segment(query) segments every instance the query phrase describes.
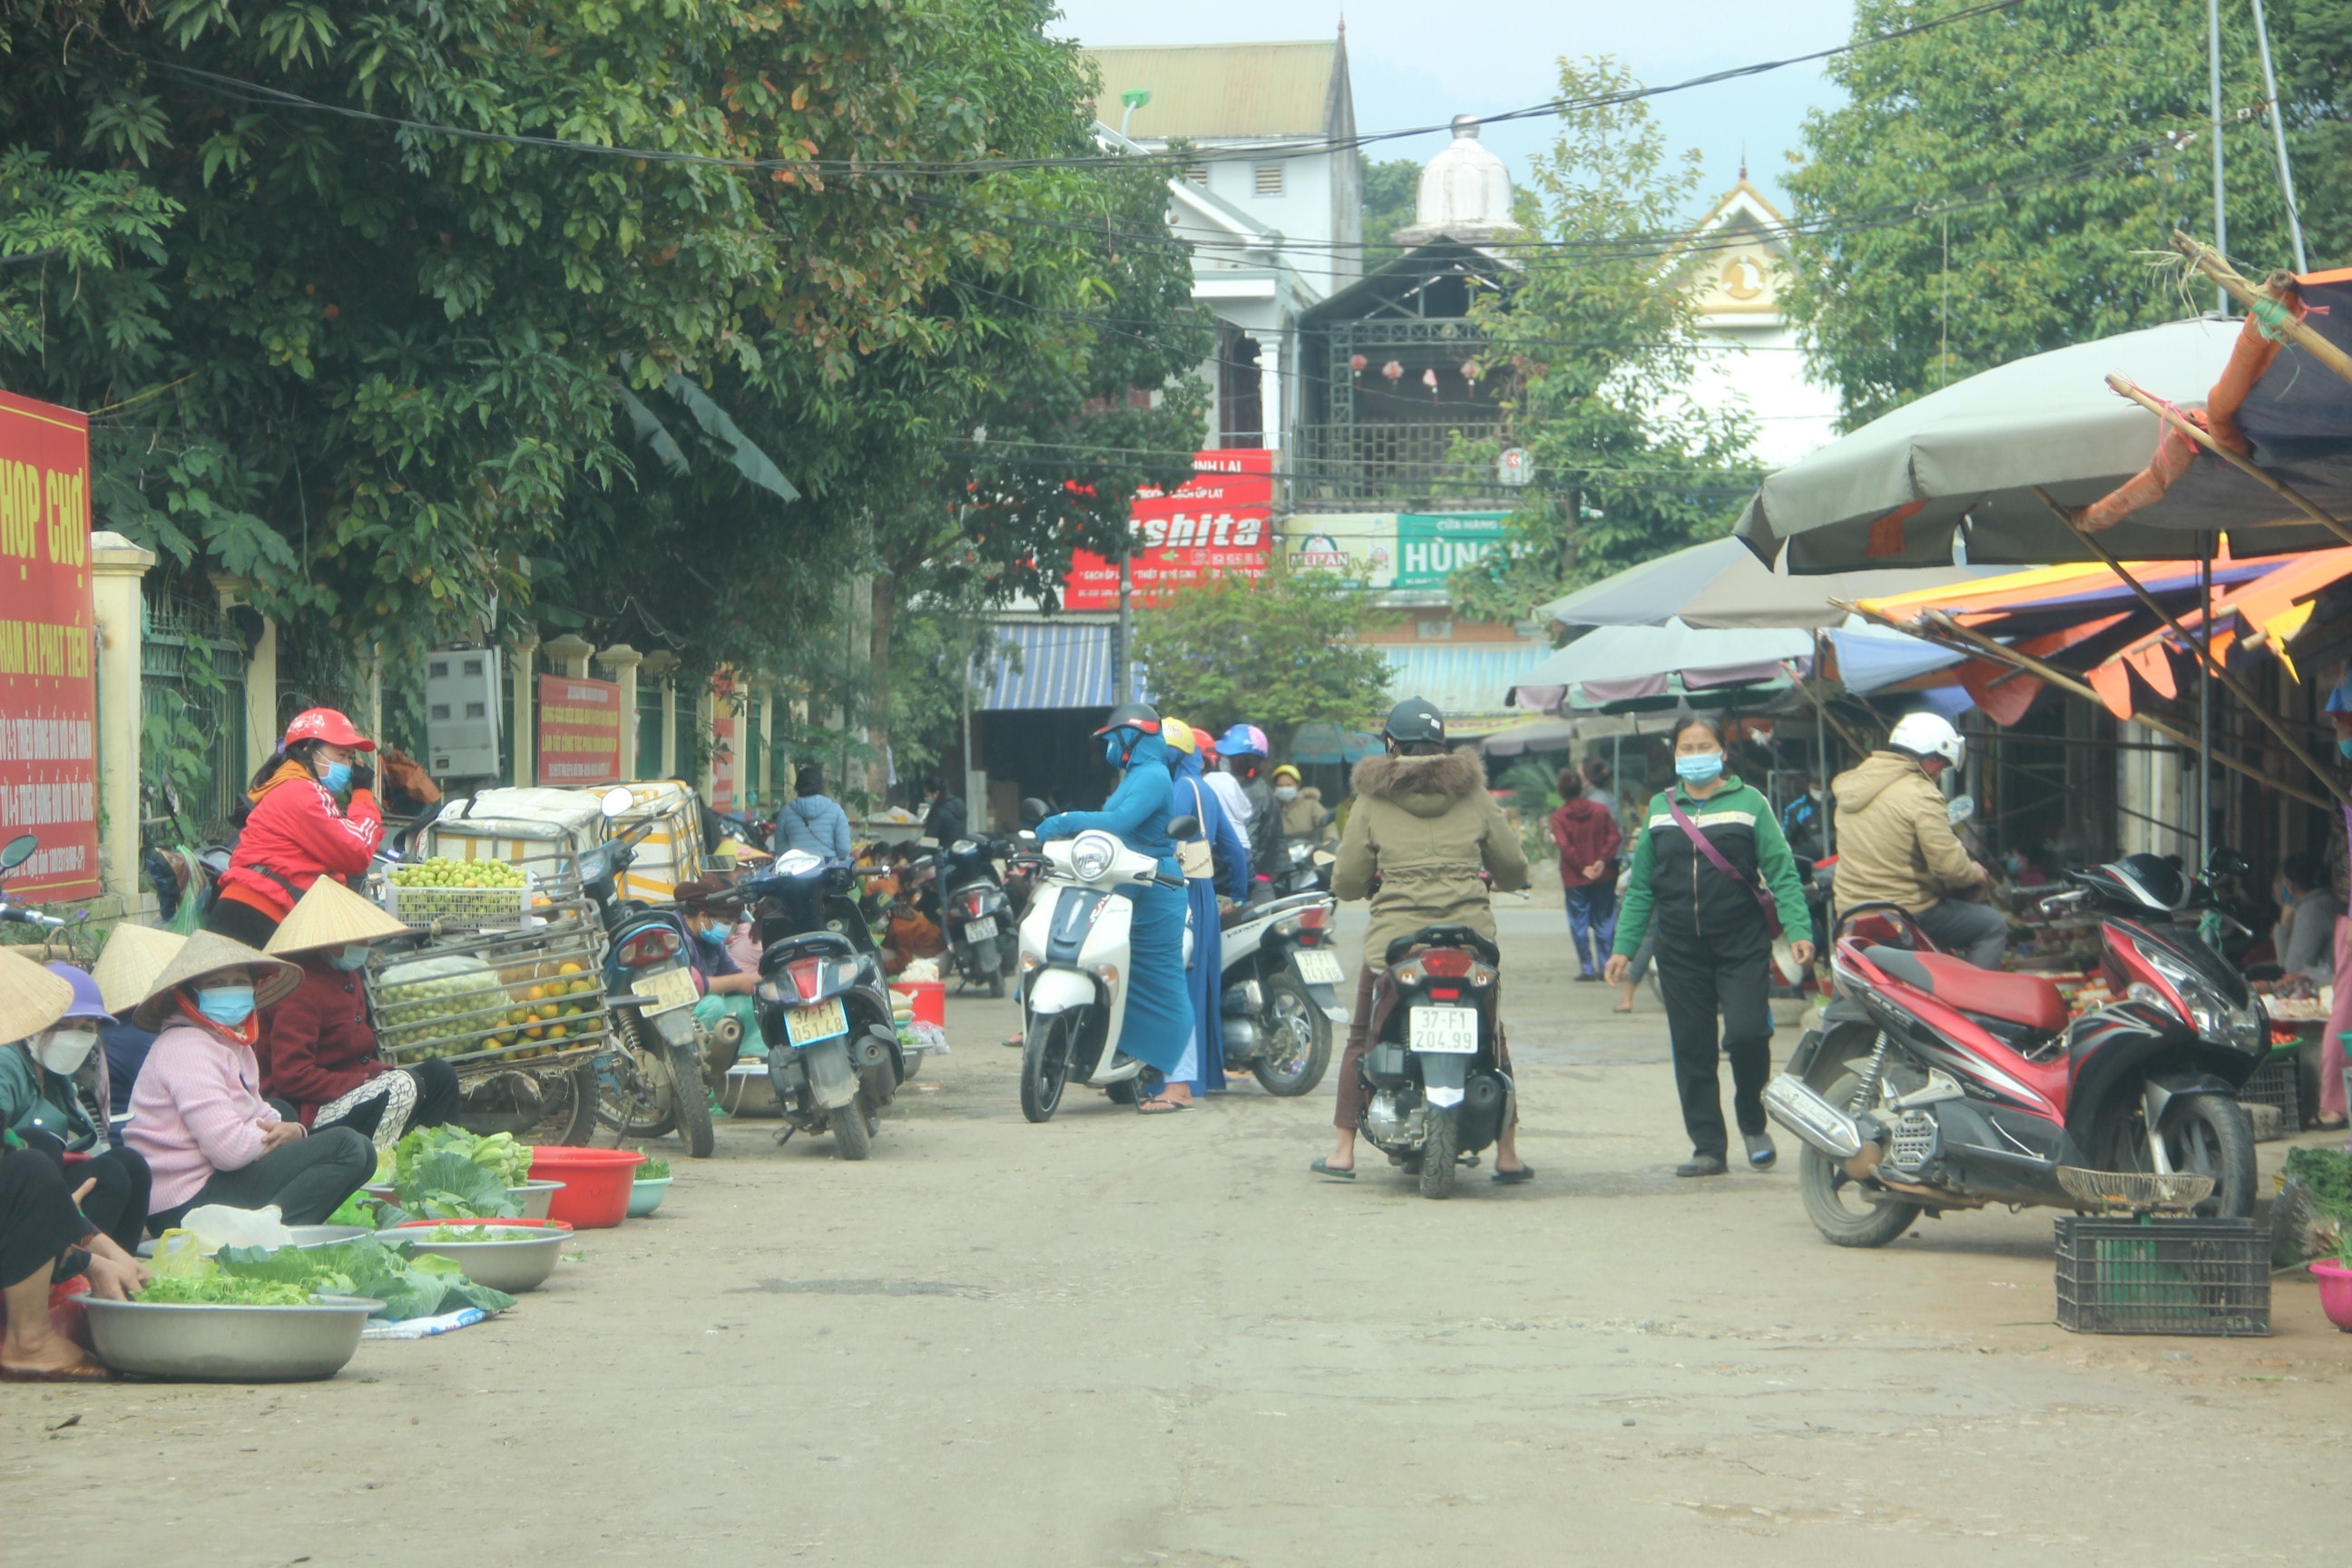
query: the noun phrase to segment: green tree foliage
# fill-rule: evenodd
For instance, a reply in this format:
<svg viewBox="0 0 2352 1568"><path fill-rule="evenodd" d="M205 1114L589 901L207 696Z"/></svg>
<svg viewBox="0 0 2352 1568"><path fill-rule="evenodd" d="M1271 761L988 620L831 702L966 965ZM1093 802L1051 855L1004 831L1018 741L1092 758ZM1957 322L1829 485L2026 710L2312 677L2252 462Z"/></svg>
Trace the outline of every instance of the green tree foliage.
<svg viewBox="0 0 2352 1568"><path fill-rule="evenodd" d="M1808 118L1804 155L1787 180L1795 201L1800 270L1789 304L1854 426L1948 383L2018 357L2213 308L2210 288L2182 289L2178 272L2149 266L2173 226L2211 234L2205 13L2150 0L2025 0L2025 4L1839 58L1826 68L1851 101ZM2352 9L2341 0L2290 0L2268 7L2316 267L2352 243L2346 95L2352 90ZM2255 112L2226 127L2230 250L2248 270L2291 264L2250 13L2244 5L2223 6L2224 104ZM1954 5L1860 0L1856 37L1912 25Z"/></svg>
<svg viewBox="0 0 2352 1568"><path fill-rule="evenodd" d="M1392 232L1413 222L1417 212L1417 196L1422 163L1409 159L1362 160L1362 236L1365 243L1364 266L1366 272L1402 253L1402 247L1391 241Z"/></svg>
<svg viewBox="0 0 2352 1568"><path fill-rule="evenodd" d="M1235 722L1252 722L1265 729L1279 757L1298 724L1319 721L1362 725L1387 705L1388 666L1377 649L1356 641L1370 622L1360 584L1329 573L1294 571L1277 563L1262 579L1225 576L1178 593L1137 616L1137 656L1162 708L1200 727L1219 731Z"/></svg>
<svg viewBox="0 0 2352 1568"><path fill-rule="evenodd" d="M1450 587L1461 615L1510 620L1566 589L1725 531L1754 479L1745 456L1752 430L1744 409L1697 407L1686 395L1697 352L1692 269L1672 243L1685 229L1701 174L1696 152L1672 155L1643 100L1567 110L1554 148L1532 160L1521 196L1521 224L1558 247L1523 251L1526 274L1515 289L1480 300L1476 315L1492 345L1481 357L1501 371L1504 439L1464 446L1458 456L1486 466L1508 444L1529 451L1538 479L1509 520L1509 542L1454 575ZM1602 59L1560 62L1559 97L1580 105L1637 85L1621 64Z"/></svg>

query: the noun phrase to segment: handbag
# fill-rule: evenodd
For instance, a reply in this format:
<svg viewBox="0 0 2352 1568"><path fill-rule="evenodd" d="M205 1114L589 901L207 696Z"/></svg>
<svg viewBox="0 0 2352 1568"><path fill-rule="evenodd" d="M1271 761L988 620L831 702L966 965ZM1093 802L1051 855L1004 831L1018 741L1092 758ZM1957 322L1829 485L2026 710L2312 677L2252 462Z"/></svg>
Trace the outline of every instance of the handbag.
<svg viewBox="0 0 2352 1568"><path fill-rule="evenodd" d="M1213 880L1214 874L1213 848L1203 831L1203 836L1177 844L1177 858L1185 879L1194 880ZM1206 815L1198 781L1189 781L1195 795L1195 820L1204 820Z"/></svg>
<svg viewBox="0 0 2352 1568"><path fill-rule="evenodd" d="M1783 936L1783 930L1775 900L1769 892L1759 885L1744 883L1728 860L1683 810L1669 791L1666 796L1669 812L1676 825L1685 832L1703 857L1720 873L1737 885L1745 885L1757 900L1765 920L1769 936L1777 942Z"/></svg>

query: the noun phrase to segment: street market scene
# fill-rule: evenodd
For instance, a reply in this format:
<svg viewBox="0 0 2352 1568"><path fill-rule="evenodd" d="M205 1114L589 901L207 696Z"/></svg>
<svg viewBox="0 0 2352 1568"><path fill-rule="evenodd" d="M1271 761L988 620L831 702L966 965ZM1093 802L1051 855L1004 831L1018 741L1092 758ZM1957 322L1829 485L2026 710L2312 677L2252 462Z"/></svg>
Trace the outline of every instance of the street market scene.
<svg viewBox="0 0 2352 1568"><path fill-rule="evenodd" d="M2352 1526L2352 33L2333 0L1831 0L1771 19L1702 0L1683 24L1505 4L1441 39L1418 14L984 4L500 5L41 0L0 11L0 1443L14 1551L108 1563L372 1564L452 1552L511 1560L1262 1565L1900 1552L1931 1563L2325 1561Z"/></svg>

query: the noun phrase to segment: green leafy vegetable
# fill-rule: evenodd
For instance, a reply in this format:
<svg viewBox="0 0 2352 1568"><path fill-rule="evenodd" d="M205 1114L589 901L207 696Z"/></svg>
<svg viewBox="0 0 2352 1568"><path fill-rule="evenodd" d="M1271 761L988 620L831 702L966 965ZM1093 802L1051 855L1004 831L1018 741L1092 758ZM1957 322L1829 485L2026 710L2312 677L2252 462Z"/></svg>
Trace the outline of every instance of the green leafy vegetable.
<svg viewBox="0 0 2352 1568"><path fill-rule="evenodd" d="M403 1233L415 1241L436 1243L488 1243L517 1239L496 1230L483 1226L460 1227L443 1225L429 1229Z"/></svg>
<svg viewBox="0 0 2352 1568"><path fill-rule="evenodd" d="M2298 1147L2287 1152L2281 1175L2300 1181L2318 1214L2345 1226L2352 1226L2352 1155L2338 1150L2317 1147Z"/></svg>
<svg viewBox="0 0 2352 1568"><path fill-rule="evenodd" d="M386 1303L377 1316L395 1321L431 1316L470 1305L494 1313L515 1304L511 1296L468 1280L459 1266L443 1258L411 1255L405 1241L390 1244L377 1237L363 1237L308 1249L223 1248L215 1258L223 1272L241 1279L278 1281L324 1293L372 1297Z"/></svg>
<svg viewBox="0 0 2352 1568"><path fill-rule="evenodd" d="M300 1306L310 1304L311 1289L303 1284L233 1277L217 1273L158 1275L134 1299L142 1304L198 1305Z"/></svg>
<svg viewBox="0 0 2352 1568"><path fill-rule="evenodd" d="M395 1203L385 1206L380 1225L393 1225L410 1218L451 1219L520 1218L522 1208L500 1176L456 1150L446 1148L422 1155L395 1186Z"/></svg>
<svg viewBox="0 0 2352 1568"><path fill-rule="evenodd" d="M410 1184L419 1165L436 1153L453 1152L497 1176L501 1188L524 1184L530 1178L531 1151L506 1132L481 1138L455 1126L417 1129L404 1135L394 1146L392 1181L400 1187Z"/></svg>
<svg viewBox="0 0 2352 1568"><path fill-rule="evenodd" d="M668 1179L672 1173L668 1161L658 1158L649 1158L637 1170L635 1181L650 1181Z"/></svg>

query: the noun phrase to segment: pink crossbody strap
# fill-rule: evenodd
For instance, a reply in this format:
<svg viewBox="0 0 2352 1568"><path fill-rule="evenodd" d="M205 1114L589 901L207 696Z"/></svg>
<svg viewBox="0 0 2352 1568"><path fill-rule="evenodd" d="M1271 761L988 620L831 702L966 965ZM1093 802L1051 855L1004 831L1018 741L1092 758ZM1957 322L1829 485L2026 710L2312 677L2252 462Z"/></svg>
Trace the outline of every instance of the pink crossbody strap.
<svg viewBox="0 0 2352 1568"><path fill-rule="evenodd" d="M1665 798L1671 816L1702 855L1717 871L1736 884L1742 884L1742 879L1725 856L1683 810L1669 791ZM1784 933L1776 901L1768 890L1754 884L1745 884L1755 897L1764 916L1769 936L1777 941Z"/></svg>

